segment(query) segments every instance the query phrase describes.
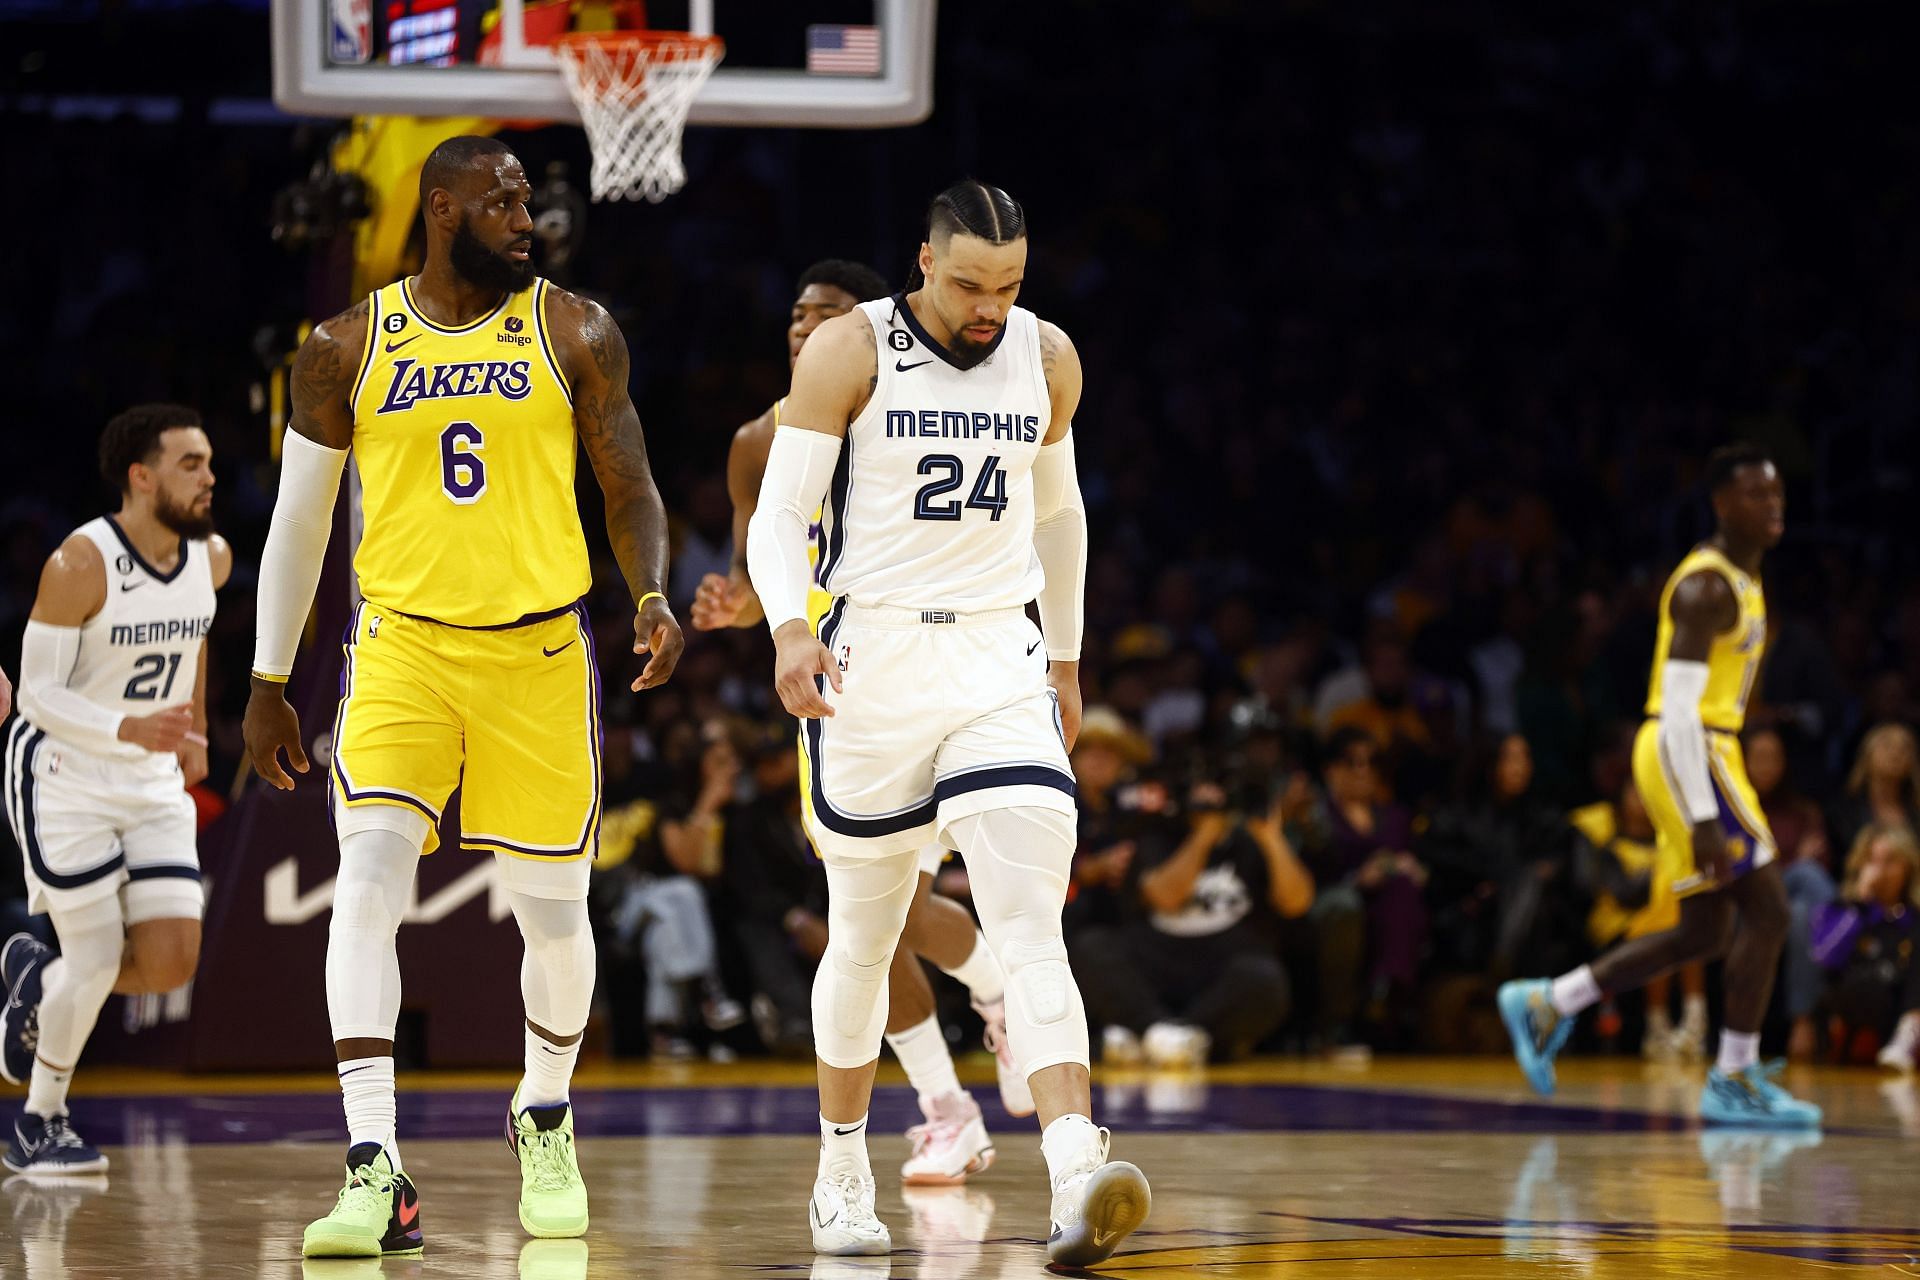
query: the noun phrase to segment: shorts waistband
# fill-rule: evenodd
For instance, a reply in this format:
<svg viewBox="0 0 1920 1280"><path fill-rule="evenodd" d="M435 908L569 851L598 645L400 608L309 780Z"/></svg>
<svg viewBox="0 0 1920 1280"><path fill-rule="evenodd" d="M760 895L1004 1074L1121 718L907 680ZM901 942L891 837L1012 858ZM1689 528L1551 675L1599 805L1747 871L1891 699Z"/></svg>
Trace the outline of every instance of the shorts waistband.
<svg viewBox="0 0 1920 1280"><path fill-rule="evenodd" d="M939 608L918 609L889 606L858 605L848 601L836 607L844 622L893 627L930 625L935 626L978 627L1003 624L1026 616L1023 608L1014 607L992 610L964 612Z"/></svg>
<svg viewBox="0 0 1920 1280"><path fill-rule="evenodd" d="M377 611L453 629L482 632L504 631L537 624L555 619L574 612L582 607L583 601L578 600L547 610L527 614L509 622L487 625L454 624L427 615L408 612L366 600L365 604Z"/></svg>

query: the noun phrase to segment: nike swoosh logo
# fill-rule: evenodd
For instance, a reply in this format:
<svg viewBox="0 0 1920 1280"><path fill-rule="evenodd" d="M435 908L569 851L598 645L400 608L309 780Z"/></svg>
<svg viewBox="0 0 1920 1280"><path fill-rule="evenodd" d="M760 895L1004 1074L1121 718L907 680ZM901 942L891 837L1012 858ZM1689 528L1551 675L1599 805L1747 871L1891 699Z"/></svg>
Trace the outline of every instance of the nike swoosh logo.
<svg viewBox="0 0 1920 1280"><path fill-rule="evenodd" d="M410 1230L418 1220L420 1211L418 1199L404 1200L399 1212L399 1225L403 1231Z"/></svg>
<svg viewBox="0 0 1920 1280"><path fill-rule="evenodd" d="M144 581L120 583L120 591L125 592L130 591L146 585Z"/></svg>
<svg viewBox="0 0 1920 1280"><path fill-rule="evenodd" d="M841 1129L836 1127L833 1132L838 1136L846 1136L858 1132L864 1126L860 1125L856 1125L851 1128Z"/></svg>
<svg viewBox="0 0 1920 1280"><path fill-rule="evenodd" d="M1091 1240L1094 1248L1103 1248L1111 1241L1118 1238L1120 1233L1116 1231L1103 1232L1096 1229L1091 1234Z"/></svg>
<svg viewBox="0 0 1920 1280"><path fill-rule="evenodd" d="M548 657L555 656L569 648L577 641L571 640L556 649L548 649L543 646L543 654Z"/></svg>
<svg viewBox="0 0 1920 1280"><path fill-rule="evenodd" d="M1030 656L1034 653L1042 642L1041 641L1037 641L1026 648L1026 654Z"/></svg>
<svg viewBox="0 0 1920 1280"><path fill-rule="evenodd" d="M389 342L385 344L384 349L386 353L390 354L416 340L422 335L418 333L398 342Z"/></svg>
<svg viewBox="0 0 1920 1280"><path fill-rule="evenodd" d="M902 361L896 361L896 372L905 372L934 362L929 359L912 364L908 364Z"/></svg>
<svg viewBox="0 0 1920 1280"><path fill-rule="evenodd" d="M16 1124L15 1138L25 1155L31 1157L36 1153L42 1143L36 1142L28 1142L20 1128Z"/></svg>

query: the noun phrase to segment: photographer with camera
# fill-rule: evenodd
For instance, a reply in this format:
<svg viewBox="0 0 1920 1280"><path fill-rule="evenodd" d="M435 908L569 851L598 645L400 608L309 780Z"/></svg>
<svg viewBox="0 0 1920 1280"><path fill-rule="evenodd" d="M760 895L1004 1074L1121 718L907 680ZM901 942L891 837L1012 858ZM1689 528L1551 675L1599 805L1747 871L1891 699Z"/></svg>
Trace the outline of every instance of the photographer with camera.
<svg viewBox="0 0 1920 1280"><path fill-rule="evenodd" d="M1291 987L1276 950L1278 921L1306 914L1314 899L1313 879L1286 839L1275 776L1263 769L1225 786L1207 779L1188 789L1184 814L1171 813L1138 839L1124 897L1133 917L1121 926L1083 930L1073 960L1091 1021L1105 1026L1103 1059L1113 1064L1147 1060L1157 1066L1190 1066L1242 1057L1286 1020Z"/></svg>

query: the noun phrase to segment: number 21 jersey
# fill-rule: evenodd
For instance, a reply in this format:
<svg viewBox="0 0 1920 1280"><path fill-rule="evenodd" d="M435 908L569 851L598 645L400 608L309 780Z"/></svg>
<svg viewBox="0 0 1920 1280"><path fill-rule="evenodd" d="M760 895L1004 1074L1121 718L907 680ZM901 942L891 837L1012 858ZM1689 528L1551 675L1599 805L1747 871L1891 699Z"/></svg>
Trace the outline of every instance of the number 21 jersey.
<svg viewBox="0 0 1920 1280"><path fill-rule="evenodd" d="M1033 545L1035 517L1030 469L1051 421L1051 404L1040 354L1038 320L1030 311L1014 306L988 356L966 368L926 333L902 296L862 303L877 345L877 379L869 401L851 424L822 512L820 584L827 592L858 604L972 612L1022 607L1038 595L1045 578Z"/></svg>
<svg viewBox="0 0 1920 1280"><path fill-rule="evenodd" d="M374 606L462 627L497 627L568 606L588 591L590 569L574 491L577 446L571 395L545 322L546 280L504 298L494 311L460 328L437 325L424 316L404 279L371 294L367 344L352 394L353 452L360 479L364 533L353 562L363 596Z"/></svg>

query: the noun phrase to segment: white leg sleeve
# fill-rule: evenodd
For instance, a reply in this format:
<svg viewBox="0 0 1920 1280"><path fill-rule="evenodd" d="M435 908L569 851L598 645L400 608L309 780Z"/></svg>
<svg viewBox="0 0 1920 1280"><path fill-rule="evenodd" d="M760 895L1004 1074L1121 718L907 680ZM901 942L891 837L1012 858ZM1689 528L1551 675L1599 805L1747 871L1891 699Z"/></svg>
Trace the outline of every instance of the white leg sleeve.
<svg viewBox="0 0 1920 1280"><path fill-rule="evenodd" d="M888 1012L887 974L919 880L917 851L910 850L874 860L827 861L826 866L829 890L828 947L816 972L812 994L813 1029L817 1057L831 1067L847 1069L861 1067L879 1057Z"/></svg>
<svg viewBox="0 0 1920 1280"><path fill-rule="evenodd" d="M384 828L367 828L343 835L326 962L326 980L329 1012L334 1040L369 1039L392 1041L402 993L395 935L411 896L422 843L412 835Z"/></svg>
<svg viewBox="0 0 1920 1280"><path fill-rule="evenodd" d="M1068 963L1061 922L1075 840L1073 817L1055 810L1028 807L992 810L956 819L949 829L965 861L974 902L983 932L997 955L1005 976L1005 1006L1011 1050L1023 1076L1064 1063L1090 1064L1089 1033L1082 999Z"/></svg>
<svg viewBox="0 0 1920 1280"><path fill-rule="evenodd" d="M90 902L71 911L53 911L52 917L62 954L47 967L39 1013L39 1038L37 1056L48 1065L69 1070L73 1069L121 970L127 932L118 896Z"/></svg>
<svg viewBox="0 0 1920 1280"><path fill-rule="evenodd" d="M565 1039L586 1028L596 977L596 956L585 899L558 899L509 890L508 898L525 943L522 971L523 998L528 1019L542 1029Z"/></svg>

